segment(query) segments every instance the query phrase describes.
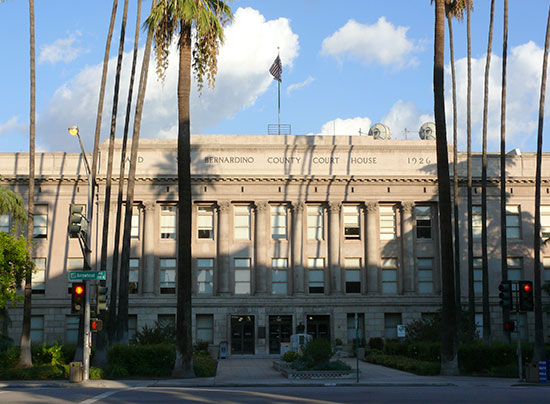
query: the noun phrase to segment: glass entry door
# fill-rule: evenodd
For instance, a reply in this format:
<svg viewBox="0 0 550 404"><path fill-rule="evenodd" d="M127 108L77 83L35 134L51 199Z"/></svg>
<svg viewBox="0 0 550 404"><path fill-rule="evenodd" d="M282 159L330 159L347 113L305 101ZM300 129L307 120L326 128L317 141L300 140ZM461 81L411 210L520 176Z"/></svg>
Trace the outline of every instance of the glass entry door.
<svg viewBox="0 0 550 404"><path fill-rule="evenodd" d="M231 354L255 354L255 333L254 316L248 315L231 315Z"/></svg>
<svg viewBox="0 0 550 404"><path fill-rule="evenodd" d="M307 315L307 324L306 333L312 335L314 339L316 338L323 338L330 341L330 315Z"/></svg>
<svg viewBox="0 0 550 404"><path fill-rule="evenodd" d="M274 315L269 317L269 354L280 354L280 349L281 343L290 343L290 336L292 333L292 315Z"/></svg>

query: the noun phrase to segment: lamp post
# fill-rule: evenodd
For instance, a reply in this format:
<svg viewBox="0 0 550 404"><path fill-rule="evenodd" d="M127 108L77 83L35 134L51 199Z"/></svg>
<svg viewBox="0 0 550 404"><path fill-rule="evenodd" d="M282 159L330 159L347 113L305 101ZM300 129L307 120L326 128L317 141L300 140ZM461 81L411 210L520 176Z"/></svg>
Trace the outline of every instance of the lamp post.
<svg viewBox="0 0 550 404"><path fill-rule="evenodd" d="M80 146L82 155L85 163L88 180L88 207L86 211L87 215L88 227L86 233L83 251L85 266L86 271L91 269L91 227L92 229L91 223L93 211L93 192L94 175L91 171L81 139L79 134L79 130L78 126L72 126L67 129L72 136L77 136ZM84 333L83 344L83 381L89 380L90 350L91 341L90 326L90 289L89 280L85 280L85 289L84 320L83 329Z"/></svg>

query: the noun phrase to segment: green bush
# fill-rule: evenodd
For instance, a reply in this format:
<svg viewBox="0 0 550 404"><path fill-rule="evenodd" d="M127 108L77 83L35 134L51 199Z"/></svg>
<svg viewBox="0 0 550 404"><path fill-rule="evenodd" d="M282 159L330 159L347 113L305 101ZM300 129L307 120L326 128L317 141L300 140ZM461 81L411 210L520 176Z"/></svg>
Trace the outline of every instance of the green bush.
<svg viewBox="0 0 550 404"><path fill-rule="evenodd" d="M19 361L20 355L20 347L16 346L13 346L0 353L0 369L10 369L15 367Z"/></svg>
<svg viewBox="0 0 550 404"><path fill-rule="evenodd" d="M175 345L165 344L157 344L155 345L114 345L108 352L108 359L109 363L108 374L111 377L140 376L150 376L157 377L170 375L174 366L176 355Z"/></svg>
<svg viewBox="0 0 550 404"><path fill-rule="evenodd" d="M76 351L77 348L75 344L70 344L66 345L63 345L62 347L63 363L68 364L74 361L74 358Z"/></svg>
<svg viewBox="0 0 550 404"><path fill-rule="evenodd" d="M9 349L9 348L13 346L13 339L6 335L0 335L0 353L2 353Z"/></svg>
<svg viewBox="0 0 550 404"><path fill-rule="evenodd" d="M305 362L314 365L323 362L329 362L332 355L333 354L330 343L329 341L323 338L316 338L308 342L305 347L302 356Z"/></svg>
<svg viewBox="0 0 550 404"><path fill-rule="evenodd" d="M374 349L382 351L384 347L384 341L382 338L378 337L373 337L369 339L369 343L368 344L370 349Z"/></svg>
<svg viewBox="0 0 550 404"><path fill-rule="evenodd" d="M62 379L67 377L67 374L63 365L43 365L41 366L34 366L30 368L22 368L18 369L16 368L6 369L4 368L0 369L0 377L3 379L31 380L36 379Z"/></svg>
<svg viewBox="0 0 550 404"><path fill-rule="evenodd" d="M217 361L212 358L207 352L203 351L196 351L193 355L193 369L196 377L214 377L216 374L217 365Z"/></svg>
<svg viewBox="0 0 550 404"><path fill-rule="evenodd" d="M432 362L436 362L440 361L441 346L440 342L423 342L419 341L417 342L413 342L407 345L407 350L405 356L418 360Z"/></svg>
<svg viewBox="0 0 550 404"><path fill-rule="evenodd" d="M130 344L145 345L172 344L176 344L176 330L174 325L156 321L154 327L145 326L136 332L133 338L129 341Z"/></svg>
<svg viewBox="0 0 550 404"><path fill-rule="evenodd" d="M322 362L315 365L310 369L312 370L349 370L352 368L341 360L336 361Z"/></svg>
<svg viewBox="0 0 550 404"><path fill-rule="evenodd" d="M434 317L420 319L409 322L406 326L406 340L411 341L436 342L440 342L442 337L441 333L442 327L441 313L435 313ZM468 313L461 311L461 315L458 327L458 337L460 343L470 343L479 340L479 336L475 326L475 324L470 323Z"/></svg>
<svg viewBox="0 0 550 404"><path fill-rule="evenodd" d="M436 375L440 373L440 362L435 362L421 361L402 356L392 356L374 351L369 351L365 358L366 361L372 363L381 365L393 368L420 375Z"/></svg>
<svg viewBox="0 0 550 404"><path fill-rule="evenodd" d="M209 344L207 341L199 341L201 340L197 341L193 348L195 352L196 351L199 351L208 352Z"/></svg>
<svg viewBox="0 0 550 404"><path fill-rule="evenodd" d="M297 352L293 351L288 351L282 356L282 360L285 362L291 363L295 360L299 358L300 358L301 355Z"/></svg>
<svg viewBox="0 0 550 404"><path fill-rule="evenodd" d="M405 341L401 341L393 339L389 340L387 340L384 346L383 352L388 355L392 355L407 356L408 346L409 348L409 343Z"/></svg>
<svg viewBox="0 0 550 404"><path fill-rule="evenodd" d="M65 363L62 350L62 346L57 344L52 345L48 346L44 343L40 345L33 345L31 349L32 353L32 361L34 366L47 365L61 365Z"/></svg>

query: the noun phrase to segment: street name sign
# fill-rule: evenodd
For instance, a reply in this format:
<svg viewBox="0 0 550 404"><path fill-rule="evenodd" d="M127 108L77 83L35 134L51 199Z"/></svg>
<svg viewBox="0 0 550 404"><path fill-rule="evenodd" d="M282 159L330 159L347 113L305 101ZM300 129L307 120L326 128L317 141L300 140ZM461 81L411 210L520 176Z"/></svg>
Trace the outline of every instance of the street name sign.
<svg viewBox="0 0 550 404"><path fill-rule="evenodd" d="M69 281L75 281L96 280L106 280L106 271L69 271Z"/></svg>

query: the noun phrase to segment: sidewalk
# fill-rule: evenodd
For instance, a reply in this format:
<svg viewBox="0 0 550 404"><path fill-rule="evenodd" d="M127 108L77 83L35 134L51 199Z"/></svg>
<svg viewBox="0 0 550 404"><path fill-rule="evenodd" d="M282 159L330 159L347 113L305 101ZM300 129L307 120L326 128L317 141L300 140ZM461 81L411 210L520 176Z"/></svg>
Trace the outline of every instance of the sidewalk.
<svg viewBox="0 0 550 404"><path fill-rule="evenodd" d="M341 379L327 379L295 380L286 378L272 368L273 359L259 358L232 358L219 360L217 374L214 378L170 379L92 380L82 383L71 383L67 380L51 381L0 381L0 388L43 387L86 387L109 388L146 387L242 387L277 386L421 386L487 386L498 387L526 385L535 386L546 386L535 384L519 383L517 379L462 376L421 376L360 361L359 366L360 373L359 382L355 378ZM352 358L343 358L352 368L356 370L356 360Z"/></svg>

